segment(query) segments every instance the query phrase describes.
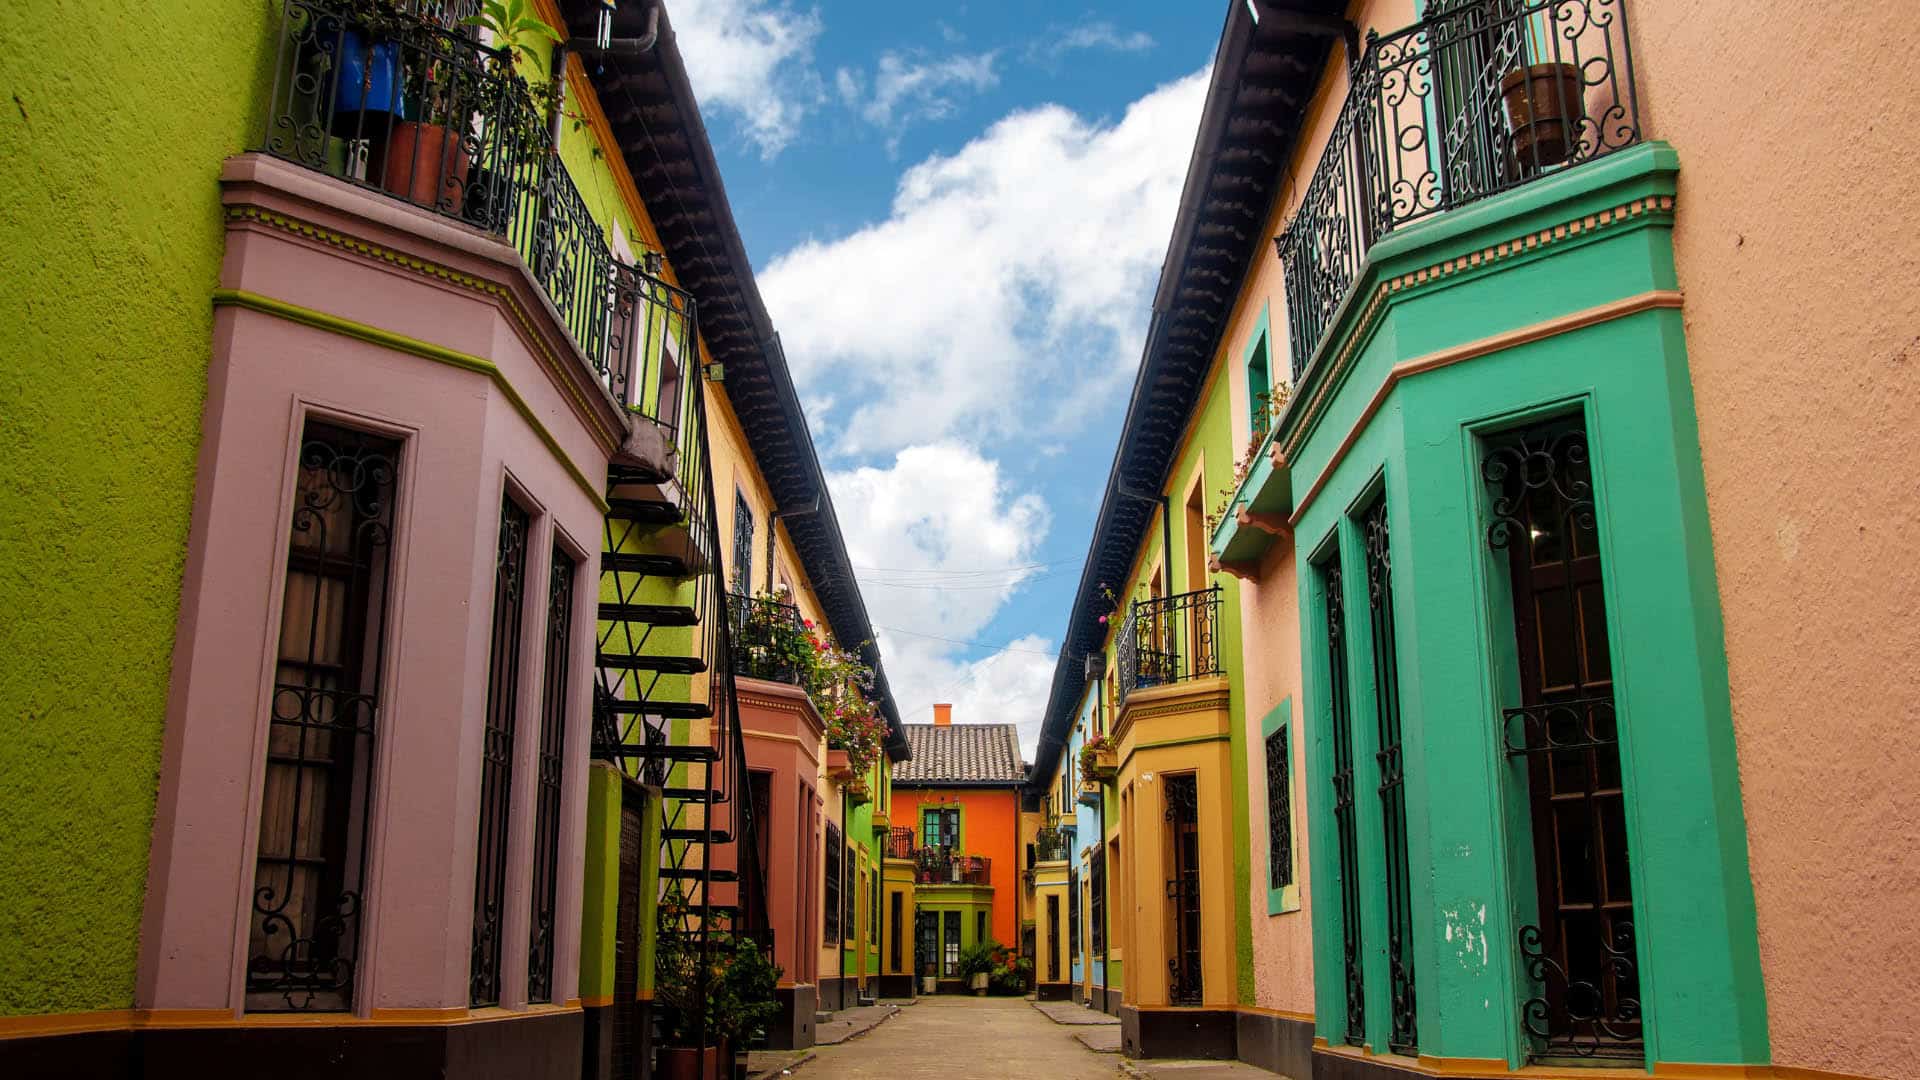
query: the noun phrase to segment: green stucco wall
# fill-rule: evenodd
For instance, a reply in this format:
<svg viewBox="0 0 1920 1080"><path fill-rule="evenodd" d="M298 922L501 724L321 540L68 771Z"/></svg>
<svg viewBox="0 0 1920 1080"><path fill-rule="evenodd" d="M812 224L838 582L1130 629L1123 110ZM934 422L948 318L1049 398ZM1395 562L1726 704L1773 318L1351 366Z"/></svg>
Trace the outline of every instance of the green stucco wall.
<svg viewBox="0 0 1920 1080"><path fill-rule="evenodd" d="M1342 452L1294 532L1300 566L1340 549L1348 612L1368 610L1360 531L1351 514L1383 486L1388 506L1403 735L1420 1054L1524 1062L1519 1001L1533 992L1514 943L1534 904L1522 768L1505 759L1498 722L1513 661L1502 571L1486 547L1486 487L1479 470L1486 434L1534 415L1582 414L1591 446L1627 813L1639 979L1648 1062L1759 1063L1767 1059L1766 1017L1734 754L1721 628L1680 311L1658 306L1404 378L1347 442L1392 366L1451 346L1674 286L1669 213L1651 210L1393 297L1290 461L1292 492L1305 492ZM1372 264L1382 276L1402 273L1540 229L1673 190L1677 163L1670 148L1651 143L1406 230L1374 248ZM1346 1033L1337 847L1333 831L1326 632L1320 574L1299 575L1303 633L1311 865L1325 902L1314 907L1316 997L1319 1035L1337 1044ZM1355 801L1369 1044L1384 1049L1390 1030L1380 800L1362 796ZM1371 796L1377 784L1370 645L1364 617L1348 616L1355 788Z"/></svg>
<svg viewBox="0 0 1920 1080"><path fill-rule="evenodd" d="M0 318L11 343L0 372L0 450L11 473L0 489L0 655L0 714L10 721L0 755L0 873L7 883L0 914L0 1015L130 1007L177 606L188 532L222 234L217 177L221 161L257 139L265 93L270 4L198 0L122 5L63 0L0 5L0 191Z"/></svg>

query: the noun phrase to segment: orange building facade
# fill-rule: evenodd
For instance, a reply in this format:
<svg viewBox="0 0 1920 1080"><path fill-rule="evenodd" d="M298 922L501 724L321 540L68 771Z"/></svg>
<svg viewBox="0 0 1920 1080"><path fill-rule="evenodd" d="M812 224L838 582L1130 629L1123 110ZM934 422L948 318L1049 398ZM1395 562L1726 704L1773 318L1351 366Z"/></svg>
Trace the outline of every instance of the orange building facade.
<svg viewBox="0 0 1920 1080"><path fill-rule="evenodd" d="M1020 881L1020 799L1026 771L1013 724L953 724L950 705L934 705L934 723L903 725L912 758L895 766L888 817L891 826L887 848L888 880L911 878L911 970L917 990L962 990L957 969L961 953L983 940L1018 947L1024 919Z"/></svg>

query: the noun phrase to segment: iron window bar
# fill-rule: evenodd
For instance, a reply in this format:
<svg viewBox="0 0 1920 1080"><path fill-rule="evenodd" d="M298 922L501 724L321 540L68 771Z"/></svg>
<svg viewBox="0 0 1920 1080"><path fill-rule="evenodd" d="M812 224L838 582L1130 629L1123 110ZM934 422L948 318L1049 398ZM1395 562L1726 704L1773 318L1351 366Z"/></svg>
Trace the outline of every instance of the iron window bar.
<svg viewBox="0 0 1920 1080"><path fill-rule="evenodd" d="M1292 375L1296 384L1348 296L1374 244L1401 227L1631 146L1643 138L1635 88L1625 0L1467 0L1440 5L1428 18L1387 34L1371 32L1349 72L1350 90L1295 214L1274 242L1284 271Z"/></svg>
<svg viewBox="0 0 1920 1080"><path fill-rule="evenodd" d="M477 1007L500 1003L508 855L524 607L523 592L531 516L508 495L503 499L498 531L487 702L483 731L481 784L470 968L470 1003Z"/></svg>
<svg viewBox="0 0 1920 1080"><path fill-rule="evenodd" d="M1345 989L1344 1043L1353 1046L1365 1045L1367 1032L1363 958L1351 706L1351 690L1346 635L1342 566L1337 557L1320 565L1328 664L1328 694L1332 748L1330 776L1337 841L1336 851L1341 904L1342 958Z"/></svg>
<svg viewBox="0 0 1920 1080"><path fill-rule="evenodd" d="M1387 502L1383 493L1363 515L1365 561L1368 579L1374 701L1376 715L1378 791L1382 817L1390 1016L1389 1047L1394 1053L1417 1054L1418 1040L1405 779L1405 759L1400 709Z"/></svg>

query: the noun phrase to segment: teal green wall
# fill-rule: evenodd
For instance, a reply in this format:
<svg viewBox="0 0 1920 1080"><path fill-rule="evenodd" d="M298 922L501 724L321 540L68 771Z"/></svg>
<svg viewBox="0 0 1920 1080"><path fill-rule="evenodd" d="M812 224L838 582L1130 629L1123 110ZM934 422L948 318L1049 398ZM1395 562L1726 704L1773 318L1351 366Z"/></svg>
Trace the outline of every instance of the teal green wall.
<svg viewBox="0 0 1920 1080"><path fill-rule="evenodd" d="M1525 1044L1517 1007L1528 993L1513 942L1532 905L1525 803L1511 794L1524 779L1503 757L1498 724L1513 664L1501 569L1485 546L1486 493L1479 471L1485 433L1547 410L1583 413L1592 449L1626 792L1641 986L1649 1062L1753 1063L1767 1060L1766 1023L1714 574L1680 312L1664 307L1593 325L1404 379L1353 441L1296 527L1295 542L1302 567L1337 545L1345 572L1354 753L1361 793L1377 786L1361 533L1350 517L1383 483L1388 503L1405 746L1420 1053L1521 1062ZM1674 287L1669 213L1652 212L1396 295L1320 417L1288 417L1312 425L1290 463L1293 492L1311 488L1393 364L1618 299ZM1673 188L1677 163L1670 148L1653 143L1403 231L1374 249L1376 272L1391 275ZM1319 574L1301 573L1311 862L1323 902L1315 905L1317 1034L1337 1044L1345 1033L1344 983L1326 704L1328 659ZM1356 800L1369 1042L1385 1050L1388 1010L1380 804L1366 796Z"/></svg>
<svg viewBox="0 0 1920 1080"><path fill-rule="evenodd" d="M269 4L197 0L128 5L38 0L0 5L0 189L7 193L0 220L0 316L9 340L0 378L0 448L10 472L0 494L0 610L6 611L0 702L10 733L0 744L0 874L9 897L0 914L0 1015L130 1007L180 582L187 540L212 328L211 297L223 248L217 177L221 161L256 139L264 121Z"/></svg>

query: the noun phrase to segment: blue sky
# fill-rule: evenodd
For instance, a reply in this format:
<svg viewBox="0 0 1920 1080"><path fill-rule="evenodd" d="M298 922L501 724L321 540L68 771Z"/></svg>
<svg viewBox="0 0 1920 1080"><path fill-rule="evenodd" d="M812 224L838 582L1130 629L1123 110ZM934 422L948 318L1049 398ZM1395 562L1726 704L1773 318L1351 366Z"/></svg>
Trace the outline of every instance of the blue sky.
<svg viewBox="0 0 1920 1080"><path fill-rule="evenodd" d="M883 2L876 0L666 0L751 259L798 384L899 705L909 720L927 720L932 702L953 701L956 721L1019 723L1030 753L1132 379L1225 7L1211 3Z"/></svg>

